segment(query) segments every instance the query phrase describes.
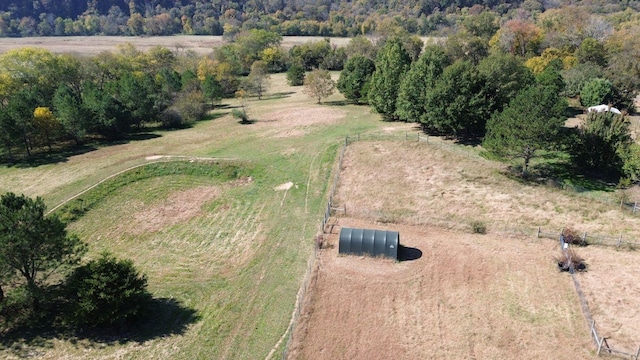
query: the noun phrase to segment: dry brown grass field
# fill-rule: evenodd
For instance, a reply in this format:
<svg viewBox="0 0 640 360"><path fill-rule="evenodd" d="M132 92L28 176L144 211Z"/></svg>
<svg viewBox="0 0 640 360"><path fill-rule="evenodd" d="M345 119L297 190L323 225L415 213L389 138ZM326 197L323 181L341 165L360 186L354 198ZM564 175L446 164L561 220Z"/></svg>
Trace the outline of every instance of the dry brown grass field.
<svg viewBox="0 0 640 360"><path fill-rule="evenodd" d="M629 238L640 239L640 218L622 212L611 204L595 201L585 196L551 187L522 184L508 179L502 174L503 166L481 158L473 152L452 152L450 146L412 142L384 141L361 141L347 147L337 194L338 206L346 205L348 217L337 217L328 248L320 251L318 269L310 302L306 304L303 319L295 334L296 342L290 358L319 359L450 359L532 359L565 358L594 358L595 349L570 276L557 270L554 259L559 253L558 241L536 238L536 227L558 232L565 226L605 234L619 234L622 230ZM640 269L637 252L591 246L577 250L589 263L589 271L578 275L601 336L610 337L610 346L634 353L640 340L640 287L635 280ZM420 259L398 263L377 259L337 255L337 233L342 226L400 231L401 244L421 250ZM487 224L487 235L470 234L473 220Z"/></svg>
<svg viewBox="0 0 640 360"><path fill-rule="evenodd" d="M53 37L5 38L0 38L0 53L19 47L42 47L56 53L76 53L86 55L95 55L104 51L115 51L118 45L129 43L141 50L145 51L156 46L162 46L178 52L187 50L191 50L200 55L209 54L214 48L228 42L221 36L206 36L176 35L174 36L97 36L87 37L83 36ZM286 48L312 41L320 41L324 37L298 36L300 37L287 36L283 38L282 45ZM331 38L331 43L340 46L346 45L350 38Z"/></svg>

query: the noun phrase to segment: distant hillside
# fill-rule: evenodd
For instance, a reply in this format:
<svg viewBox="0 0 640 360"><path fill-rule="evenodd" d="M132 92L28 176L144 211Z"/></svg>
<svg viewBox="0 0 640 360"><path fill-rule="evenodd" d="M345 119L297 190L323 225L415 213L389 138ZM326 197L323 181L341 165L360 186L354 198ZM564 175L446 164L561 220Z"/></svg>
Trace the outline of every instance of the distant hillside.
<svg viewBox="0 0 640 360"><path fill-rule="evenodd" d="M391 1L375 0L251 0L247 1L217 0L209 1L181 0L5 0L0 2L0 36L135 35L160 35L183 34L232 35L239 31L254 28L261 28L277 32L283 35L348 36L364 33L368 34L394 27L400 27L411 33L427 35L445 31L456 26L460 16L489 9L500 15L516 14L519 9L532 14L563 5L566 0L532 0L518 1L496 0L426 0ZM612 12L638 7L638 1L615 1L609 2L593 0L577 3L589 7L592 12Z"/></svg>

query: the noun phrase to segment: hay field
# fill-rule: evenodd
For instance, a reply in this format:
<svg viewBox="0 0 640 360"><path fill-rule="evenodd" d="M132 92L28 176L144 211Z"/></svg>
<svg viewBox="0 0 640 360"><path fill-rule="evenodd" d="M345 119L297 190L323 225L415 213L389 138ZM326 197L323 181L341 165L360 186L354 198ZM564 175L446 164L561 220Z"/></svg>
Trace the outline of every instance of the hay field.
<svg viewBox="0 0 640 360"><path fill-rule="evenodd" d="M208 55L215 47L220 46L228 42L221 36L213 36L175 35L173 36L90 36L44 37L12 38L0 38L0 53L19 47L39 47L48 49L55 53L74 53L84 55L96 55L104 51L115 51L118 45L129 43L138 49L144 51L156 46L162 46L179 53L190 50L200 55ZM283 47L288 48L307 42L321 41L323 37L302 36L298 37L290 36L284 36L282 43ZM345 46L350 38L331 38L331 43L337 46Z"/></svg>
<svg viewBox="0 0 640 360"><path fill-rule="evenodd" d="M619 234L622 230L628 237L640 239L638 218L622 212L611 204L594 200L590 196L543 186L527 185L507 179L502 173L502 166L479 157L475 149L452 152L449 145L400 141L360 141L347 146L337 194L337 206L346 205L348 217L337 217L333 235L328 238L330 246L320 252L319 268L310 301L305 308L304 322L295 332L296 345L290 358L321 359L383 359L391 357L402 359L477 358L510 359L514 358L543 359L558 357L594 358L594 347L570 277L557 271L553 258L559 254L558 242L535 238L537 225L552 232L568 226L585 231L606 234ZM640 339L639 286L634 280L638 274L638 253L591 246L576 251L587 259L589 271L579 277L602 336L616 338L614 346L634 353ZM337 255L337 233L342 226L400 231L401 244L420 250L422 256L416 260L396 263L375 259ZM488 235L470 234L474 220L486 224Z"/></svg>

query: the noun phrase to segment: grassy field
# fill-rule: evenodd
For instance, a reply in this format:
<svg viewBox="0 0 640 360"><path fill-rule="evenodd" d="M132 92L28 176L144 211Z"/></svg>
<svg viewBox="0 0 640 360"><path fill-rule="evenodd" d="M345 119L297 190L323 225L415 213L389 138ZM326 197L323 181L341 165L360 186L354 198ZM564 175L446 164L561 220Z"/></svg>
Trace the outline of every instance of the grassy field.
<svg viewBox="0 0 640 360"><path fill-rule="evenodd" d="M130 37L120 36L102 36L86 37L80 36L58 37L1 38L0 39L0 53L19 47L42 47L56 53L76 53L86 55L96 55L104 51L115 51L118 45L129 43L141 50L145 51L155 46L163 46L179 53L189 50L201 55L209 54L215 47L225 44L226 40L221 36L198 36L177 35L173 36L134 36ZM286 49L301 43L320 41L324 37L294 36L283 37L282 44ZM331 43L337 46L345 46L351 38L331 38Z"/></svg>
<svg viewBox="0 0 640 360"><path fill-rule="evenodd" d="M368 133L418 136L418 131L412 124L384 123L366 107L345 105L338 93L319 106L297 88L286 86L284 74L277 74L265 99L248 102L252 124L242 125L229 114L236 100L228 100L207 119L184 131L155 131L142 140L88 149L83 153L42 165L0 168L0 190L43 196L50 209L111 175L126 171L81 196L75 201L89 210L69 227L90 245L92 258L105 249L132 260L148 276L157 314L147 328L118 337L100 339L53 334L1 341L0 358L35 356L46 359L220 359L281 358L295 301L326 203L327 188L336 155L346 135ZM511 353L526 358L565 357L564 350L584 358L592 356L588 335L570 281L554 270L555 243L529 239L539 225L548 231L558 231L565 226L606 235L620 235L640 239L640 219L620 212L610 201L618 195L608 189L564 191L551 184L528 184L506 178L503 165L480 157L478 148L402 141L380 141L349 145L337 200L348 207L350 213L343 226L401 227L408 244L422 251L422 258L398 264L337 257L335 246L321 253L323 263L304 322L297 330L312 329L307 335L296 334L292 357L313 358L383 358L386 350L373 347L366 335L374 326L380 334L405 334L393 348L404 358L508 358ZM590 249L584 253L595 269L585 277L585 290L594 303L596 314L615 314L617 295L628 308L636 308L637 288L630 283L604 297L599 282L613 278L613 264L619 259L637 274L632 251L617 259L616 253ZM402 294L396 298L384 297L395 316L384 319L374 316L379 304L373 301L362 302L366 307L349 306L343 313L336 305L356 295L373 298L387 291ZM606 326L624 336L638 332L636 314L627 321ZM473 222L484 222L490 235L483 236L470 234ZM394 274L389 281L372 281L370 274L383 274L389 270ZM179 36L157 42L148 38L145 44L171 46ZM101 48L91 48L83 53L114 48L113 41ZM186 156L179 163L163 156ZM234 172L210 170L233 166ZM630 344L635 340L623 338L619 343ZM343 274L356 285L349 287Z"/></svg>
<svg viewBox="0 0 640 360"><path fill-rule="evenodd" d="M346 134L366 131L382 125L366 108L341 105L339 94L320 107L296 89L286 85L283 74L273 76L272 94L281 94L261 101L249 101L249 111L254 124L241 125L224 110L213 111L223 116L196 124L192 129L156 133L149 139L101 148L55 163L31 167L0 169L0 189L44 197L48 205L52 207L108 176L133 166L146 163L160 155L183 155L232 159L224 161L240 166L236 179L179 171L124 184L95 203L85 215L71 225L70 229L91 245L91 257L105 249L133 260L149 278L150 289L158 299L178 305L166 307L157 321L164 330L130 337L130 341L93 342L88 339L61 339L57 337L7 344L0 356L10 358L37 352L41 358L112 358L251 359L267 357L287 329L302 276L312 249L325 200L326 186L339 144ZM281 342L274 355L279 357L285 342Z"/></svg>

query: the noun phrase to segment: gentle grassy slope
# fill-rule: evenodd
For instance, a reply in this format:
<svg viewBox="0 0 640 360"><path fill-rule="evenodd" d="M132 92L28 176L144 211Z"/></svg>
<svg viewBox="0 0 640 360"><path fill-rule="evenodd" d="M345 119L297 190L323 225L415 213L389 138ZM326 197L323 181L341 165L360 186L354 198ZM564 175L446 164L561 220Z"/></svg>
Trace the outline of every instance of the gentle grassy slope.
<svg viewBox="0 0 640 360"><path fill-rule="evenodd" d="M284 93L285 98L250 102L250 114L258 122L243 126L228 115L198 124L191 129L159 133L157 138L108 147L70 158L65 162L30 168L4 168L0 170L0 189L43 196L51 207L113 173L146 162L145 157L160 154L236 158L241 167L239 180L180 171L175 174L143 178L135 182L125 182L115 191L96 201L85 215L71 225L71 229L91 245L90 256L107 249L122 257L131 258L149 278L150 289L156 297L174 299L185 307L195 309L200 319L182 334L106 346L94 346L83 340L73 345L65 340L49 340L52 347L42 351L44 358L80 357L99 358L116 356L144 359L159 358L206 359L221 358L254 359L266 356L287 328L301 279L309 257L325 201L326 186L339 144L346 134L369 130L383 125L366 108L351 106L315 105L311 100L285 84L284 75L274 75L271 93ZM280 184L293 183L289 190L275 190ZM174 220L185 212L195 215ZM178 315L163 314L167 321ZM275 356L281 356L282 346Z"/></svg>

